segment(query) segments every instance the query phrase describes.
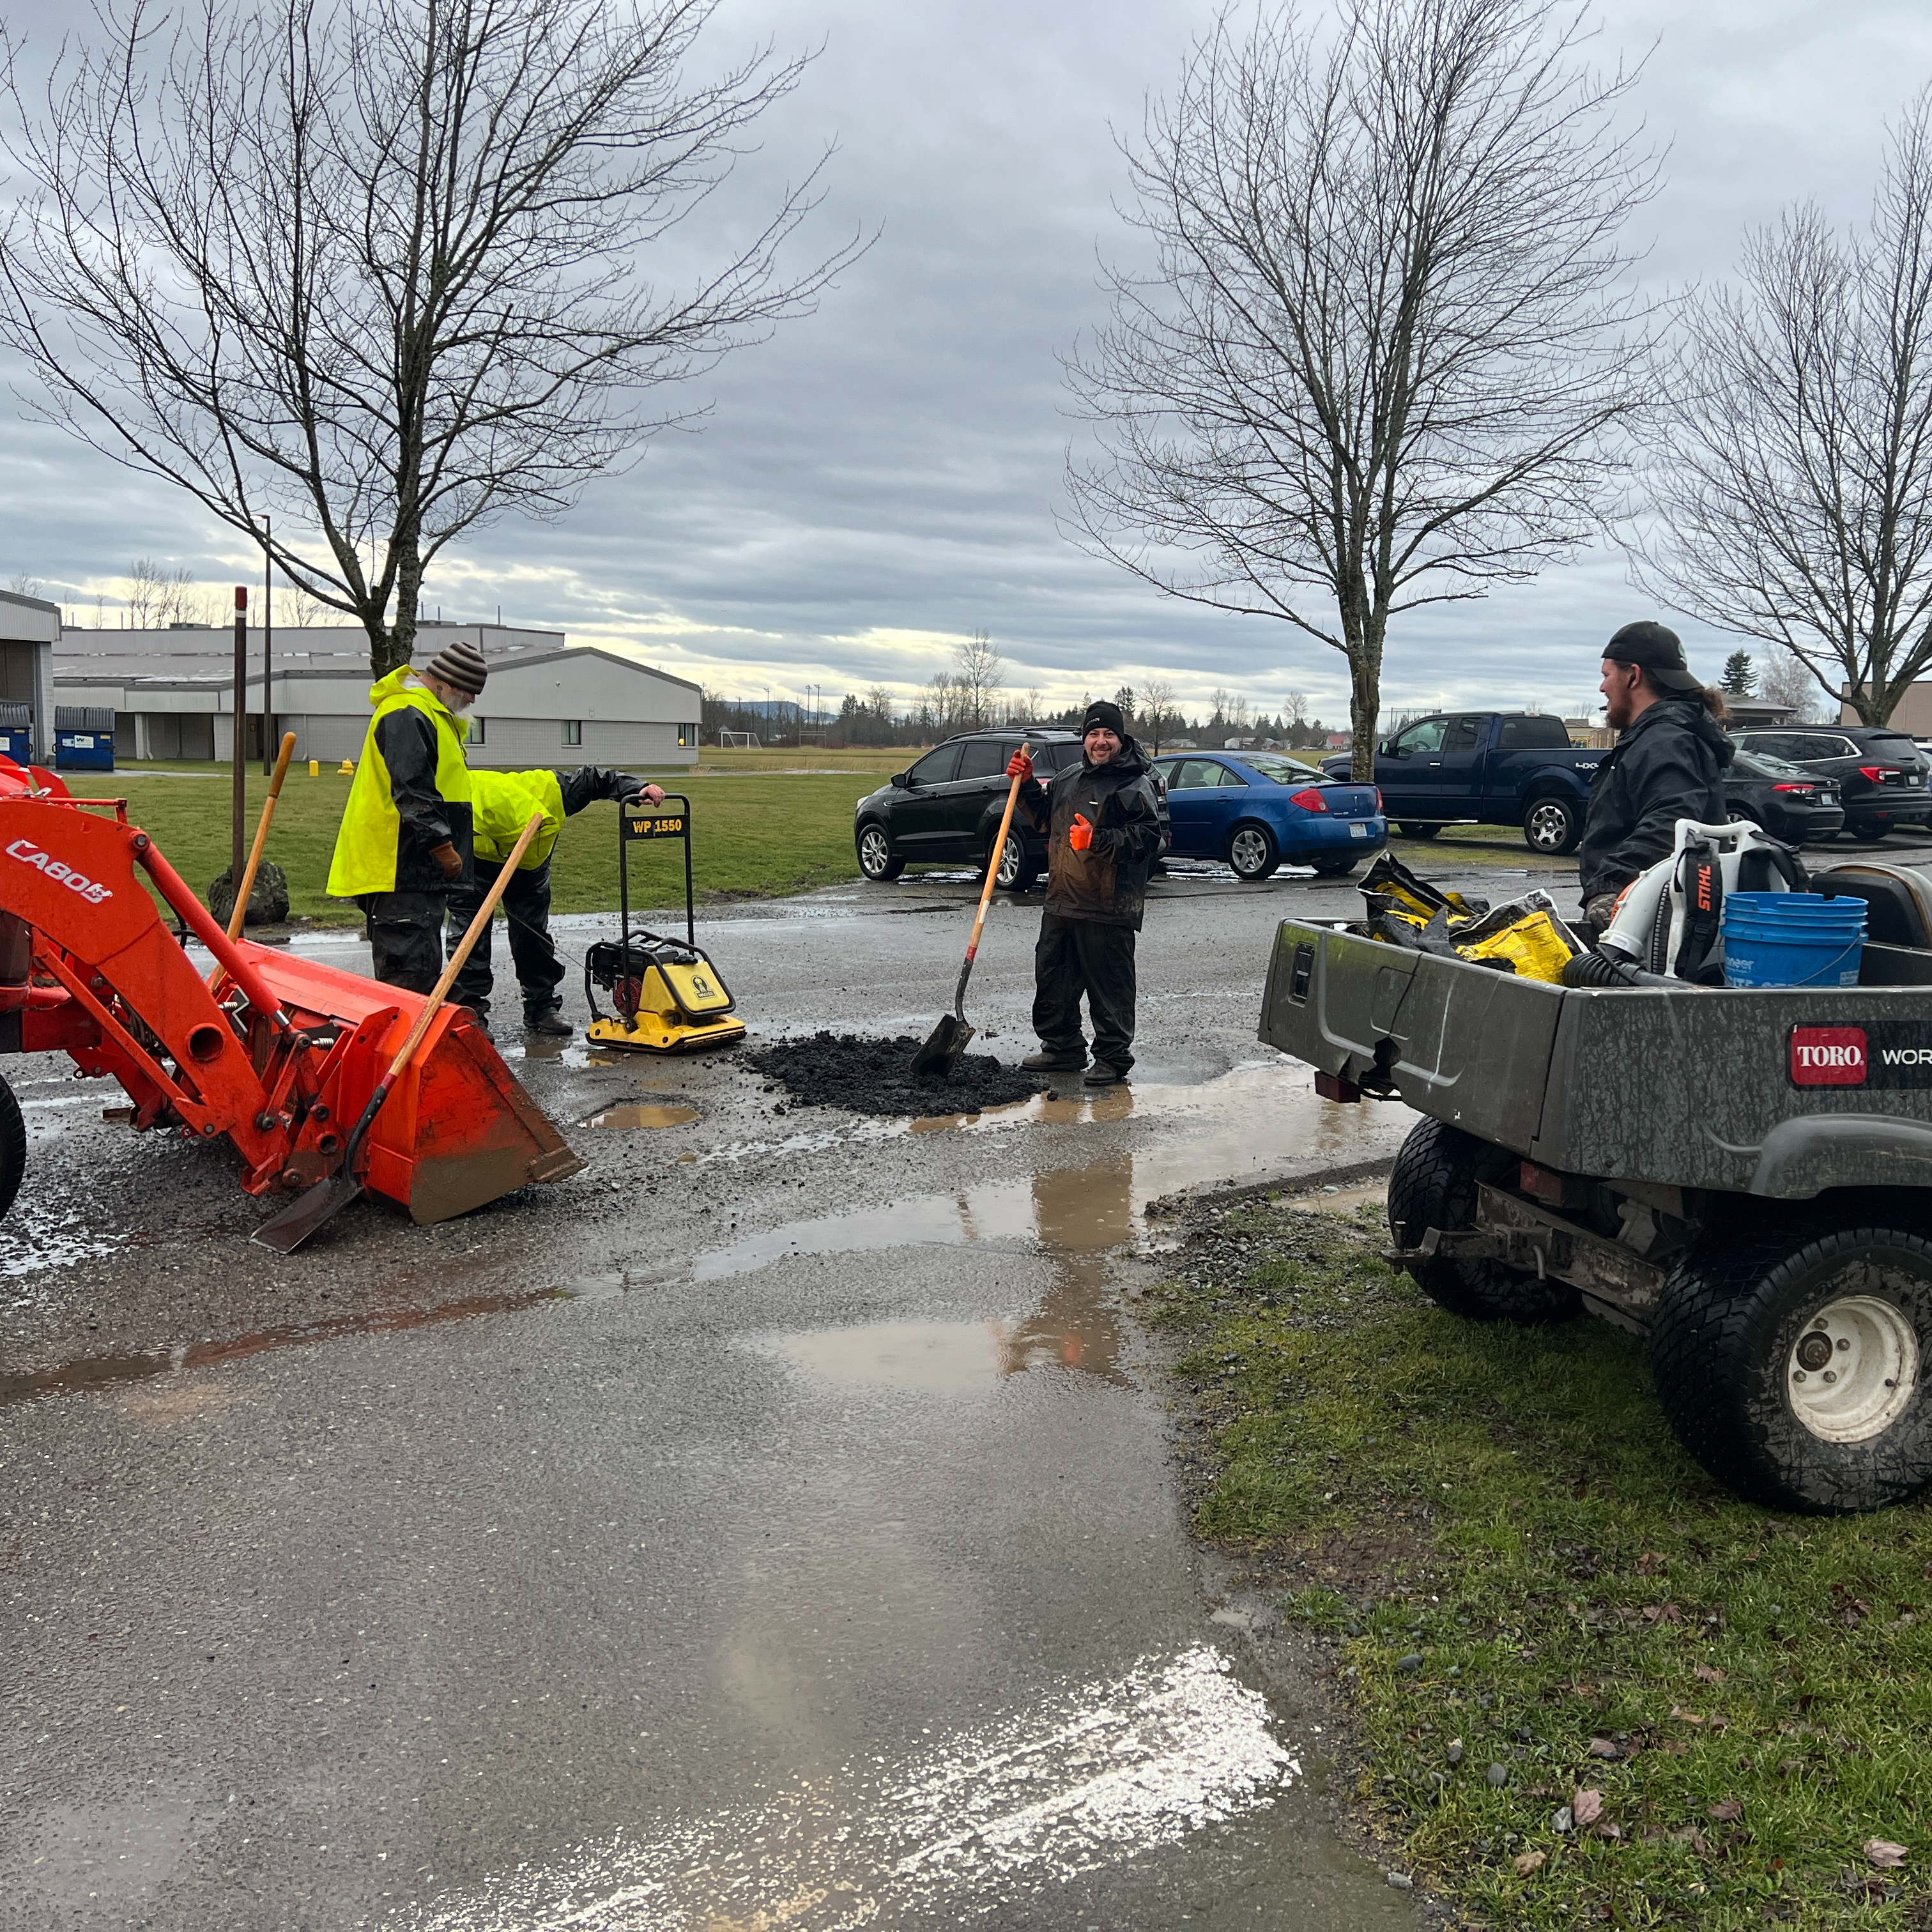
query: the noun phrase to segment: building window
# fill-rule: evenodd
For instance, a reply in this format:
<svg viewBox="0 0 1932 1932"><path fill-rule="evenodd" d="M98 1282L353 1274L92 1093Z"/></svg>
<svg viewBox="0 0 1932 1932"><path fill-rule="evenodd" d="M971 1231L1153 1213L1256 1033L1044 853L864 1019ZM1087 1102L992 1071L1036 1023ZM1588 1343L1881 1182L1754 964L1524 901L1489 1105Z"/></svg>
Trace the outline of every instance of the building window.
<svg viewBox="0 0 1932 1932"><path fill-rule="evenodd" d="M486 721L480 717L472 716L470 719L466 742L472 746L483 745L486 741Z"/></svg>
<svg viewBox="0 0 1932 1932"><path fill-rule="evenodd" d="M698 742L698 725L686 724L679 725L677 742L680 747L686 748L694 746Z"/></svg>
<svg viewBox="0 0 1932 1932"><path fill-rule="evenodd" d="M582 728L580 721L563 721L562 724L562 743L566 748L580 747L582 742Z"/></svg>

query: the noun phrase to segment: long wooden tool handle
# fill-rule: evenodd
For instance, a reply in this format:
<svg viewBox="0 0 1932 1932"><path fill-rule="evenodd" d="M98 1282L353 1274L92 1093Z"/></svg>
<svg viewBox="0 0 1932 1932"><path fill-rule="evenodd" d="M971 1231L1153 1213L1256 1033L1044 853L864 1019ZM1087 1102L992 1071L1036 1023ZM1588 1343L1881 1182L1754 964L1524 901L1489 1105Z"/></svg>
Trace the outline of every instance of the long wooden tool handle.
<svg viewBox="0 0 1932 1932"><path fill-rule="evenodd" d="M386 1075L382 1084L385 1090L401 1075L490 920L526 850L544 824L538 813L527 823L508 858L502 863L496 882L490 889Z"/></svg>
<svg viewBox="0 0 1932 1932"><path fill-rule="evenodd" d="M284 734L269 789L227 926L227 937L232 940L242 935L246 913L280 793L296 742L295 733Z"/></svg>
<svg viewBox="0 0 1932 1932"><path fill-rule="evenodd" d="M1018 790L1023 781L1021 775L1014 775L1000 827L991 850L986 884L980 897L967 956L969 961L974 957L994 886L1004 846L1014 814Z"/></svg>

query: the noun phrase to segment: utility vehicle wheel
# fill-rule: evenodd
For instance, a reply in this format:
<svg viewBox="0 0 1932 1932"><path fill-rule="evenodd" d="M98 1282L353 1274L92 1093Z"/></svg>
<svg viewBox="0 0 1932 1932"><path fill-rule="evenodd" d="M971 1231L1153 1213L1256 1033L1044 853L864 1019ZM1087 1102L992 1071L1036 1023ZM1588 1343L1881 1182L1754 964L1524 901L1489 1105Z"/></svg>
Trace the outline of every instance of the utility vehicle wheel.
<svg viewBox="0 0 1932 1932"><path fill-rule="evenodd" d="M861 829L857 838L857 856L862 872L868 879L883 882L897 879L904 872L905 860L893 854L889 838L881 826L870 823Z"/></svg>
<svg viewBox="0 0 1932 1932"><path fill-rule="evenodd" d="M1028 857L1024 841L1018 833L1010 831L1001 851L996 878L997 889L1004 891L1023 892L1030 889L1038 876L1038 866Z"/></svg>
<svg viewBox="0 0 1932 1932"><path fill-rule="evenodd" d="M1401 836L1412 840L1424 841L1433 838L1444 829L1441 824L1400 821L1396 828Z"/></svg>
<svg viewBox="0 0 1932 1932"><path fill-rule="evenodd" d="M1565 856L1574 851L1580 842L1582 829L1582 815L1576 806L1560 796L1547 796L1534 801L1526 810L1522 825L1526 842L1532 850L1546 856Z"/></svg>
<svg viewBox="0 0 1932 1932"><path fill-rule="evenodd" d="M1344 854L1312 859L1310 862L1318 876L1326 878L1344 878L1353 873L1359 862L1359 854L1351 852Z"/></svg>
<svg viewBox="0 0 1932 1932"><path fill-rule="evenodd" d="M1238 826L1230 836L1227 852L1228 862L1238 878L1245 882L1258 883L1272 877L1280 862L1278 849L1272 834L1263 826L1250 823Z"/></svg>
<svg viewBox="0 0 1932 1932"><path fill-rule="evenodd" d="M1912 1496L1932 1480L1932 1403L1922 1384L1932 1361L1932 1240L1894 1227L1862 1226L1700 1244L1677 1266L1662 1294L1650 1340L1659 1400L1686 1449L1718 1480L1746 1498L1775 1508L1821 1513L1875 1510Z"/></svg>
<svg viewBox="0 0 1932 1932"><path fill-rule="evenodd" d="M0 1079L0 1215L4 1215L15 1199L24 1174L27 1150L26 1134L19 1103L10 1086Z"/></svg>
<svg viewBox="0 0 1932 1932"><path fill-rule="evenodd" d="M1400 1247L1414 1250L1431 1228L1450 1232L1474 1227L1478 1184L1508 1184L1517 1173L1520 1156L1442 1122L1425 1119L1410 1131L1396 1158L1388 1190L1388 1215L1392 1232ZM1539 1322L1566 1318L1581 1310L1578 1292L1568 1284L1515 1270L1494 1261L1439 1258L1408 1264L1409 1273L1433 1301L1454 1312L1473 1318Z"/></svg>

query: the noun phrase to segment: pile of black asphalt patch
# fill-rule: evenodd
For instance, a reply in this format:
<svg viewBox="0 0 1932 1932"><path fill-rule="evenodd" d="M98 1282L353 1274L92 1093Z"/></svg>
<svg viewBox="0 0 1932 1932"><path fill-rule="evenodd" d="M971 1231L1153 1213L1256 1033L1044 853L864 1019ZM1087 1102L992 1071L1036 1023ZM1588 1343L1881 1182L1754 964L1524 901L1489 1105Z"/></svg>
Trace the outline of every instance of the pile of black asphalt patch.
<svg viewBox="0 0 1932 1932"><path fill-rule="evenodd" d="M1042 1089L1046 1081L985 1054L964 1054L951 1077L916 1076L912 1062L922 1042L916 1037L877 1038L821 1032L807 1037L785 1040L740 1055L742 1063L772 1085L782 1086L795 1104L841 1108L855 1113L889 1117L963 1113L1027 1100Z"/></svg>

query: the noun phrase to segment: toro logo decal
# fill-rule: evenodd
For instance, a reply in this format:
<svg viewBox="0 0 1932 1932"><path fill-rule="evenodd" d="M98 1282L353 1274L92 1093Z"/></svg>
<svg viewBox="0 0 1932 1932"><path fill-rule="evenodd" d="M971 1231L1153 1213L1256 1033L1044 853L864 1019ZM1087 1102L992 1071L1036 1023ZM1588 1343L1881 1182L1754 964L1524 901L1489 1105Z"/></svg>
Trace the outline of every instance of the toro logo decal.
<svg viewBox="0 0 1932 1932"><path fill-rule="evenodd" d="M1792 1029L1790 1041L1790 1076L1794 1084L1802 1087L1862 1085L1866 1081L1868 1067L1867 1030L1858 1027L1796 1027Z"/></svg>
<svg viewBox="0 0 1932 1932"><path fill-rule="evenodd" d="M15 840L5 848L7 856L43 872L50 880L63 884L92 904L99 904L114 896L111 889L89 879L23 838Z"/></svg>

